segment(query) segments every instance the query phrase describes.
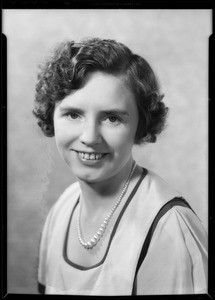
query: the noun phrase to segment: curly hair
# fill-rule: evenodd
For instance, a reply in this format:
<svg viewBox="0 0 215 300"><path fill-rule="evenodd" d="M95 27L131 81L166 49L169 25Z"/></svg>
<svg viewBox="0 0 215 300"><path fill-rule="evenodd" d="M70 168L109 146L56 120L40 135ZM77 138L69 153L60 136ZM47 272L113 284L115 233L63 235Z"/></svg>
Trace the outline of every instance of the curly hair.
<svg viewBox="0 0 215 300"><path fill-rule="evenodd" d="M160 89L158 81L155 74L147 61L142 57L133 53L128 47L114 40L94 38L90 38L77 43L73 41L65 42L60 44L56 47L52 56L41 66L38 75L38 80L36 86L35 105L33 113L38 119L38 124L45 135L50 137L54 136L54 132L53 115L56 103L62 100L74 90L81 88L87 75L88 74L97 71L101 71L115 76L122 77L129 86L135 97L138 109L139 117L139 121L135 138L135 143L140 144L144 142L156 142L158 134L163 130L165 126L168 109L162 101L164 95L160 93Z"/></svg>

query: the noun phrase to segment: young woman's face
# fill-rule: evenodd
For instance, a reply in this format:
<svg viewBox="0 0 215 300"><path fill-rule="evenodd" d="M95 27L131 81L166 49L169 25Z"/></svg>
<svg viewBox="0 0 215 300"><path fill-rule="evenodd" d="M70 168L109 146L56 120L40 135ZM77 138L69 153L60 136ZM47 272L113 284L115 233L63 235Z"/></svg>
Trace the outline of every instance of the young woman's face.
<svg viewBox="0 0 215 300"><path fill-rule="evenodd" d="M138 123L138 112L134 96L125 84L123 80L114 76L100 72L91 73L86 82L82 88L74 92L56 104L54 115L54 126L56 143L60 154L78 179L88 182L100 182L108 179L126 170L126 166L130 165L132 158L131 154Z"/></svg>

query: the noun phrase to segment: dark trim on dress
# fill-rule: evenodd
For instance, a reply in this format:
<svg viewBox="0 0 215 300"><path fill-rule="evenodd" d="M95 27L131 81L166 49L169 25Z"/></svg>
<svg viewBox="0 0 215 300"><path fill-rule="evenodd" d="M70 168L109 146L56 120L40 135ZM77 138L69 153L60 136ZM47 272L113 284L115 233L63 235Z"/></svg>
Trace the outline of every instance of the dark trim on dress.
<svg viewBox="0 0 215 300"><path fill-rule="evenodd" d="M44 285L39 282L37 283L37 287L39 294L45 294L45 285Z"/></svg>
<svg viewBox="0 0 215 300"><path fill-rule="evenodd" d="M67 263L75 268L82 270L89 270L97 267L101 265L105 260L109 250L112 241L117 229L121 219L126 209L137 191L141 183L145 177L148 172L145 168L142 168L142 173L140 178L133 189L122 209L118 217L111 233L111 234L106 251L101 261L96 264L89 267L85 267L77 264L73 262L68 258L67 251L68 240L69 230L73 214L79 202L79 197L72 211L68 225L64 241L63 252L63 257L64 259Z"/></svg>
<svg viewBox="0 0 215 300"><path fill-rule="evenodd" d="M175 197L162 206L160 210L159 210L152 223L146 237L144 242L142 248L137 265L134 278L132 293L132 295L136 295L137 289L137 274L139 270L141 265L145 258L147 254L150 243L154 232L159 221L166 212L170 210L173 206L177 206L177 205L186 207L190 209L195 213L187 201L182 197Z"/></svg>

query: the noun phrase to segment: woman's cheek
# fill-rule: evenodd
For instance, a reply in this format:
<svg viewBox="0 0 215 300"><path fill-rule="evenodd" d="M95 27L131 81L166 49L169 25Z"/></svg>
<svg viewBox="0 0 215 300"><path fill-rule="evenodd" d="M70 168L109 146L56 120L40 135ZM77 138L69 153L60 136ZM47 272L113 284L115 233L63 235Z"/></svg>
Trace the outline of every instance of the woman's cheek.
<svg viewBox="0 0 215 300"><path fill-rule="evenodd" d="M107 140L111 141L111 144L119 147L125 147L129 144L134 142L134 138L135 134L130 129L130 128L125 127L114 131L109 135L109 139Z"/></svg>
<svg viewBox="0 0 215 300"><path fill-rule="evenodd" d="M69 126L65 126L65 124L59 123L57 127L56 125L56 139L61 146L65 146L69 143L74 139L74 134L75 130L71 125Z"/></svg>

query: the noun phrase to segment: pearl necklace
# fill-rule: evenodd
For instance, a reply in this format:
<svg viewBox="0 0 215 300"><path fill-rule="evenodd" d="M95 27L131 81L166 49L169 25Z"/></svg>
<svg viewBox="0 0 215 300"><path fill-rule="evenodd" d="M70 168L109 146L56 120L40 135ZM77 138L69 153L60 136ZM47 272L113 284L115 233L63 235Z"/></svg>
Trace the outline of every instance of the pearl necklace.
<svg viewBox="0 0 215 300"><path fill-rule="evenodd" d="M100 226L99 230L97 232L90 241L86 242L83 240L80 227L80 204L78 208L77 221L77 225L78 239L81 245L86 249L91 249L97 245L103 235L115 211L119 205L123 197L126 192L132 176L136 166L136 162L134 162L133 166L126 182L124 186L118 199L109 213L108 213L103 222Z"/></svg>

